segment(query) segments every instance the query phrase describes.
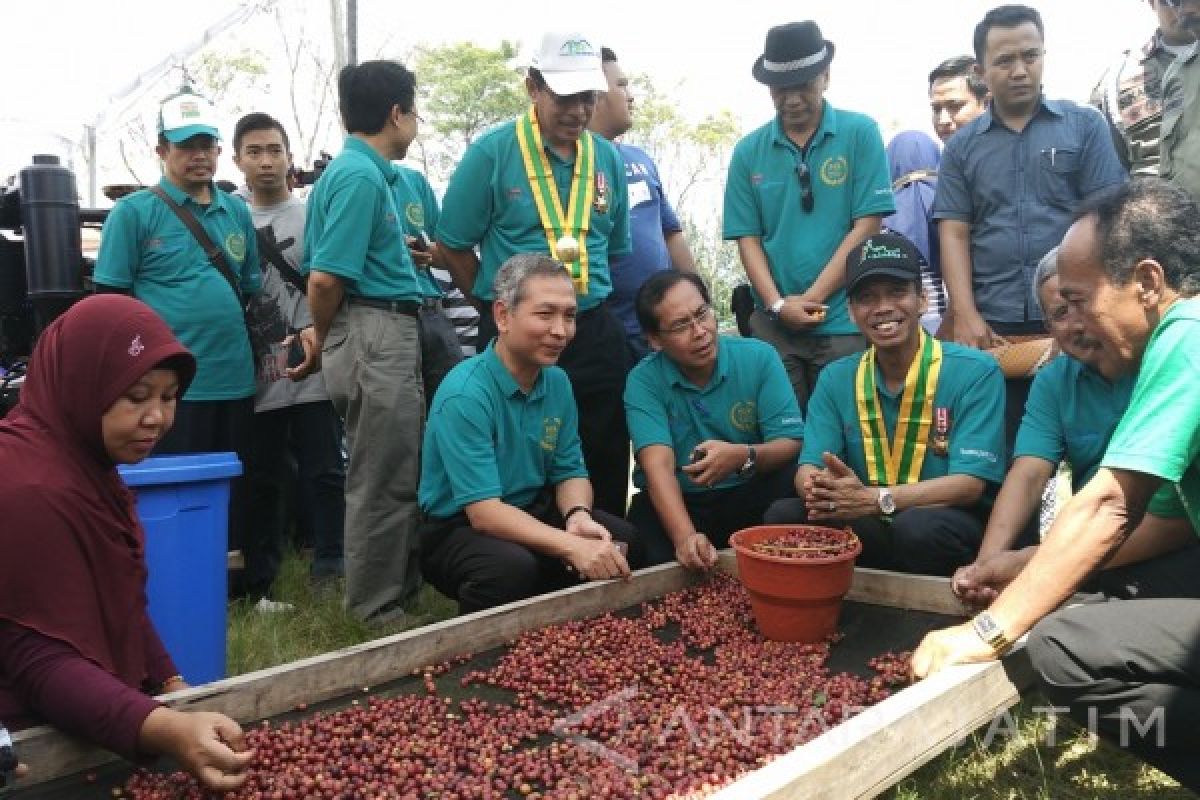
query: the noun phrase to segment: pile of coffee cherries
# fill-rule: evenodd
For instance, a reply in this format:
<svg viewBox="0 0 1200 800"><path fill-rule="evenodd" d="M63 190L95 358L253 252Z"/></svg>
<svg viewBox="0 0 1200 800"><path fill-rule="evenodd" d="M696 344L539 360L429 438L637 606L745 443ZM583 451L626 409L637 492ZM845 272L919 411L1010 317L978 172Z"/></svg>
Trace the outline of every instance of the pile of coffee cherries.
<svg viewBox="0 0 1200 800"><path fill-rule="evenodd" d="M748 598L735 579L718 573L707 582L643 605L638 616L614 614L552 626L522 635L488 669L460 670L454 687L453 661L418 671L426 690L389 697L365 696L343 710L276 725L264 721L247 734L257 754L247 783L230 797L263 800L291 798L453 798L476 799L690 798L708 795L884 698L907 678L907 655L887 653L871 660L874 677L831 671L826 663L837 638L813 645L767 641L755 631ZM125 795L134 799L207 797L189 776L138 772L124 786ZM472 697L458 700L442 695L442 686ZM479 697L499 692L511 700L492 703Z"/></svg>
<svg viewBox="0 0 1200 800"><path fill-rule="evenodd" d="M799 526L772 538L753 544L750 549L755 552L787 559L802 560L826 559L849 554L854 550L857 539L853 533L847 530L810 526Z"/></svg>

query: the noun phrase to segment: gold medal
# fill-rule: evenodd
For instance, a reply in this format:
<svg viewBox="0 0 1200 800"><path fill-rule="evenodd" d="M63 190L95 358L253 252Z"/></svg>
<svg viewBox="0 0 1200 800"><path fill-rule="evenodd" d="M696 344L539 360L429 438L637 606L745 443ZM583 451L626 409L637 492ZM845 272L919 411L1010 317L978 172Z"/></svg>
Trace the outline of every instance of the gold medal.
<svg viewBox="0 0 1200 800"><path fill-rule="evenodd" d="M578 241L572 236L568 235L564 235L557 240L555 247L557 258L565 264L569 264L578 260L580 252Z"/></svg>

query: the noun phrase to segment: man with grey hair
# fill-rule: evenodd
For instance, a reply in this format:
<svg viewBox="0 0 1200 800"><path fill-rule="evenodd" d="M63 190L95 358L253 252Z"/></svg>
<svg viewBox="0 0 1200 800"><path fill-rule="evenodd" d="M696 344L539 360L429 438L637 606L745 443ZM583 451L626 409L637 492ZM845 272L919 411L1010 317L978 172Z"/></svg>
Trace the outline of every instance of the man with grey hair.
<svg viewBox="0 0 1200 800"><path fill-rule="evenodd" d="M1035 375L1015 445L1012 462L991 513L976 561L956 571L951 589L971 606L986 606L1036 553L1039 496L1062 460L1070 466L1073 492L1079 492L1097 471L1105 448L1129 402L1135 375L1125 375L1109 380L1092 363L1097 351L1097 342L1081 332L1079 313L1073 313L1058 290L1058 246L1041 259L1033 282L1047 327L1061 353ZM1092 581L1091 588L1119 596L1148 593L1144 569L1117 569L1197 543L1188 519L1166 511L1161 514L1148 513L1130 539L1106 565L1106 571Z"/></svg>
<svg viewBox="0 0 1200 800"><path fill-rule="evenodd" d="M593 508L593 491L584 464L578 432L578 414L568 377L556 363L576 332L577 299L571 276L562 263L544 255L530 253L511 256L495 275L492 314L499 334L480 355L459 364L446 375L434 398L425 435L418 499L425 518L420 530L423 576L444 594L457 600L461 614L480 610L571 585L581 579L596 580L628 577L635 553L626 554L635 541L634 529L624 520Z"/></svg>

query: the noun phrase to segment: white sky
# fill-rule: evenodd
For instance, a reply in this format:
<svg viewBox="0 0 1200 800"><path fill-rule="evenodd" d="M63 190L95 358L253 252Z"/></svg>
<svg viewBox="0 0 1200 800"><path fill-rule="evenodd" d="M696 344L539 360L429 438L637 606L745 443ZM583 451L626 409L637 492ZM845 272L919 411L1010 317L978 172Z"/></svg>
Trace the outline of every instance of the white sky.
<svg viewBox="0 0 1200 800"><path fill-rule="evenodd" d="M434 0L430 2L360 1L360 58L406 56L414 45L469 40L491 47L504 38L530 45L548 28L584 28L617 52L627 72L647 72L659 88L671 91L688 118L729 107L747 132L772 114L767 92L749 74L770 25L812 17L837 47L828 97L833 104L873 114L887 133L910 127L929 131L924 76L942 58L970 51L972 29L994 0L863 0L843 2L736 0L717 15L696 10L719 4L672 0L607 0L587 6L593 19L567 16L566 2L548 15L546 2L481 0ZM0 48L7 74L0 90L0 177L27 162L32 150L54 147L55 134L78 140L82 127L104 108L106 97L240 4L238 0L2 0L5 33ZM1031 3L1042 12L1047 30L1046 86L1048 94L1083 101L1102 70L1123 49L1144 43L1156 24L1147 0L1043 0ZM288 18L321 25L328 17L328 0L277 0ZM262 38L248 43L268 51L278 49L279 36L268 27L248 25L228 36ZM264 97L264 109L282 108L283 96Z"/></svg>

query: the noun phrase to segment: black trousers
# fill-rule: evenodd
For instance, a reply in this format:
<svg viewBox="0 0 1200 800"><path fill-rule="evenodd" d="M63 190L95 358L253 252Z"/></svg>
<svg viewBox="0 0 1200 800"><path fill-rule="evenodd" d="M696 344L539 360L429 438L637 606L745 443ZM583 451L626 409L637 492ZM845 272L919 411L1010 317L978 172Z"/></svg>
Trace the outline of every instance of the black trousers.
<svg viewBox="0 0 1200 800"><path fill-rule="evenodd" d="M265 596L278 573L287 527L286 498L294 498L298 511L297 526L311 529L313 550L312 574L316 577L339 575L343 572L345 462L342 451L342 429L340 421L330 401L298 404L255 414L252 428L250 459L247 469L250 498L243 551L245 562L242 592L249 596ZM296 461L295 488L289 487L292 477L289 461L292 454Z"/></svg>
<svg viewBox="0 0 1200 800"><path fill-rule="evenodd" d="M739 530L761 524L768 507L779 498L794 494L795 465L765 474L757 474L749 481L737 487L699 492L683 492L685 506L696 530L706 535L717 549L728 547L730 535ZM675 549L653 505L648 491L644 490L634 495L630 507L628 518L637 530L644 547L646 567L675 560Z"/></svg>
<svg viewBox="0 0 1200 800"><path fill-rule="evenodd" d="M420 339L422 358L421 363L426 405L427 410L431 407L436 390L448 372L463 359L462 350L453 324L441 308L440 303L436 304L427 303L420 310L418 316L418 331Z"/></svg>
<svg viewBox="0 0 1200 800"><path fill-rule="evenodd" d="M243 465L243 475L232 479L229 515L229 549L240 549L244 543L244 521L247 498L245 469L250 457L250 429L253 417L253 397L219 401L192 401L180 400L177 404L173 426L155 448L154 455L167 455L222 452L234 452Z"/></svg>
<svg viewBox="0 0 1200 800"><path fill-rule="evenodd" d="M949 576L959 567L974 562L986 527L986 512L981 509L965 509L942 506L910 508L896 513L889 521L879 517L863 517L850 522L850 526L862 542L863 549L856 562L857 566L915 574ZM803 498L792 497L775 502L767 511L763 521L768 524L801 524L808 520Z"/></svg>
<svg viewBox="0 0 1200 800"><path fill-rule="evenodd" d="M1192 792L1200 791L1200 642L1200 547L1190 547L1141 564L1097 573L1091 586L1104 592L1083 605L1063 609L1045 617L1029 634L1028 651L1044 692L1055 706L1066 708L1071 718L1173 777Z"/></svg>
<svg viewBox="0 0 1200 800"><path fill-rule="evenodd" d="M630 442L626 423L623 396L626 375L629 369L629 353L625 329L605 303L578 315L575 336L562 353L558 365L565 370L571 382L579 414L579 433L585 462L594 493L596 507L617 517L624 517L627 509L630 468ZM496 334L495 323L489 307L480 318L478 347L481 352Z"/></svg>
<svg viewBox="0 0 1200 800"><path fill-rule="evenodd" d="M419 528L422 573L426 580L446 596L457 600L460 614L489 608L578 584L581 579L560 560L533 551L521 545L484 534L472 528L465 514L461 513L446 519L427 518ZM628 544L627 559L632 569L638 568L643 560L641 544L632 524L597 509L593 517L610 532L614 539ZM559 528L565 525L550 492L545 492L524 510L546 524Z"/></svg>

